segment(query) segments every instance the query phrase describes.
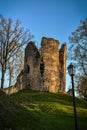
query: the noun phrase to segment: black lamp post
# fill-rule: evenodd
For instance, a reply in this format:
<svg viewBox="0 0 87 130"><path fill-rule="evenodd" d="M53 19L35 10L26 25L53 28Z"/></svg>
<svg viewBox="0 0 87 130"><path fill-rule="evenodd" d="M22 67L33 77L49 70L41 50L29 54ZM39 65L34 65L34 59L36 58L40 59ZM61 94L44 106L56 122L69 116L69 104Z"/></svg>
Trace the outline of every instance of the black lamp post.
<svg viewBox="0 0 87 130"><path fill-rule="evenodd" d="M74 80L75 68L72 64L70 64L67 69L68 69L69 74L71 77L72 84L72 88L73 100L74 113L75 123L75 130L78 130L77 121L76 106L75 98L74 87Z"/></svg>

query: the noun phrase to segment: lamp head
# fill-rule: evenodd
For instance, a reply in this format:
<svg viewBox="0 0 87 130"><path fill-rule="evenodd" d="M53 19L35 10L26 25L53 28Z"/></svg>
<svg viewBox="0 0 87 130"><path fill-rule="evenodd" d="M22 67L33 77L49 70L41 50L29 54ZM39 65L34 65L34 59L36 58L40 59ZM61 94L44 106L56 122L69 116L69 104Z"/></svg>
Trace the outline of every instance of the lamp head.
<svg viewBox="0 0 87 130"><path fill-rule="evenodd" d="M71 63L67 68L70 76L74 76L75 72L75 68L73 64Z"/></svg>

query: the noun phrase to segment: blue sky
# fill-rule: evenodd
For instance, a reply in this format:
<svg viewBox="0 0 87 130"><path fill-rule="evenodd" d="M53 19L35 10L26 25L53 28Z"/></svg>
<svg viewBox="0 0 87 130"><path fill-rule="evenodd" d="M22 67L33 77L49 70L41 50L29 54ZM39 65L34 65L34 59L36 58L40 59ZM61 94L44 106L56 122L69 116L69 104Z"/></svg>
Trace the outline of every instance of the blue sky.
<svg viewBox="0 0 87 130"><path fill-rule="evenodd" d="M35 37L35 41L39 44L43 36L52 37L59 40L61 42L59 43L67 42L68 38L72 31L74 31L79 24L80 20L85 19L87 16L87 0L0 0L0 13L4 15L6 17L10 17L15 20L16 19L20 19L24 27L30 29L30 30Z"/></svg>
<svg viewBox="0 0 87 130"><path fill-rule="evenodd" d="M24 27L30 29L31 33L35 36L34 40L36 41L38 46L39 46L42 37L44 36L48 37L52 37L60 41L61 44L65 42L66 42L68 46L68 38L71 33L72 32L76 29L80 22L80 20L82 20L86 18L87 16L87 0L0 0L0 13L4 15L6 18L10 17L14 20L19 19Z"/></svg>

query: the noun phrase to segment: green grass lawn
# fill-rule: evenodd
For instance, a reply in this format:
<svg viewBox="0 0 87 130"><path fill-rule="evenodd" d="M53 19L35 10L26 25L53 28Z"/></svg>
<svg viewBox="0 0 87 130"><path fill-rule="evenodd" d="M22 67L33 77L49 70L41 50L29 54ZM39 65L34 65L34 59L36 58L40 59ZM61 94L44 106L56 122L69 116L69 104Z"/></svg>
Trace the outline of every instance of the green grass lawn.
<svg viewBox="0 0 87 130"><path fill-rule="evenodd" d="M75 130L74 123L73 109L72 96L63 93L59 93L53 94L55 93L39 92L34 92L27 90L23 90L19 92L11 95L10 96L6 96L3 92L0 91L0 130L5 130L6 128L10 128L13 130ZM81 99L76 98L77 113L78 121L78 130L86 130L87 128L87 102Z"/></svg>

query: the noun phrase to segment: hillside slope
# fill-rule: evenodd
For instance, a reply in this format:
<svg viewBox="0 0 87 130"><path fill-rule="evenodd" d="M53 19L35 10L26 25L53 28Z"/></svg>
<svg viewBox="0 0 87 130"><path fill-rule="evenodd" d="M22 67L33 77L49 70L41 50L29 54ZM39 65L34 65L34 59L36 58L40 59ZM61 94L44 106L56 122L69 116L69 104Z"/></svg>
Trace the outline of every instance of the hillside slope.
<svg viewBox="0 0 87 130"><path fill-rule="evenodd" d="M13 130L74 130L74 122L73 109L72 96L66 94L60 93L52 94L54 93L40 92L34 92L27 90L23 90L19 92L11 95L10 96L6 96L3 92L0 91L0 130L6 130L7 128ZM87 128L87 102L83 100L79 99L76 99L77 111L78 122L78 126L79 130L86 130Z"/></svg>

